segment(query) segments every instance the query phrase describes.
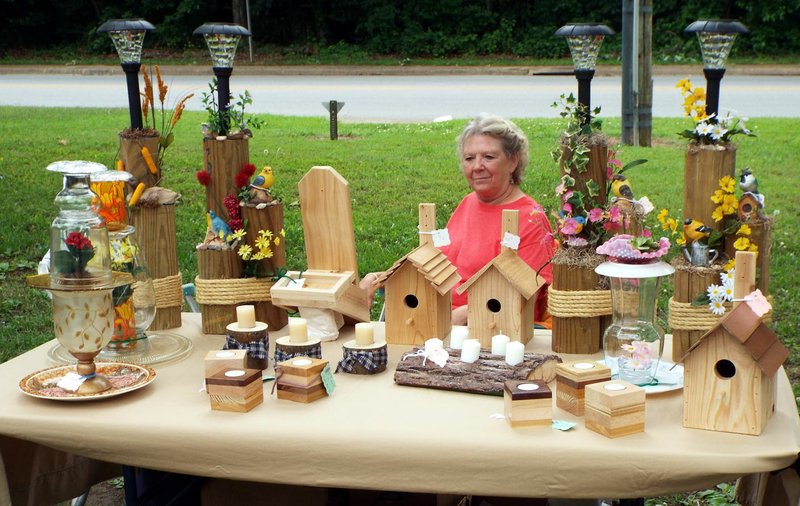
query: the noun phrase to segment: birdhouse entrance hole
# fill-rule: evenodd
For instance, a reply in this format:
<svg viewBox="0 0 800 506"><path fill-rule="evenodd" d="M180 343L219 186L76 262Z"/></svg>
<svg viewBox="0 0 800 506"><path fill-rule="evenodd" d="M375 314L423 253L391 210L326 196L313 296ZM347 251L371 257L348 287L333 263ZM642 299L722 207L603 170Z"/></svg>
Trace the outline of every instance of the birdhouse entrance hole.
<svg viewBox="0 0 800 506"><path fill-rule="evenodd" d="M719 378L729 379L736 375L736 367L730 360L724 359L719 361L715 365L715 371Z"/></svg>
<svg viewBox="0 0 800 506"><path fill-rule="evenodd" d="M488 300L486 305L488 310L494 313L496 313L500 312L502 306L499 300L493 298Z"/></svg>
<svg viewBox="0 0 800 506"><path fill-rule="evenodd" d="M408 294L410 295L406 295L404 299L404 303L410 308L416 308L419 304L418 298L414 295L412 294Z"/></svg>

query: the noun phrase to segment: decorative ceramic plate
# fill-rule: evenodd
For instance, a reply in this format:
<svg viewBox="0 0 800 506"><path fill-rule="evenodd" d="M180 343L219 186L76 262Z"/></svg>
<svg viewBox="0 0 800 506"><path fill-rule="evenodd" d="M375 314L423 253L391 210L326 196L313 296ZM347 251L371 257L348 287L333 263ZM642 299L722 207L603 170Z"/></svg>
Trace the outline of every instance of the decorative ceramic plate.
<svg viewBox="0 0 800 506"><path fill-rule="evenodd" d="M645 390L646 394L654 394L677 390L683 388L684 382L684 369L682 365L662 360L658 365L656 377L657 382L647 385L642 386ZM617 368L614 366L610 366L612 374L612 379L618 379ZM597 360L598 363L605 364L605 360Z"/></svg>
<svg viewBox="0 0 800 506"><path fill-rule="evenodd" d="M33 397L52 400L65 401L87 401L107 398L116 396L142 388L155 379L156 371L150 367L127 363L101 363L96 363L97 373L106 376L112 386L106 391L88 394L80 394L58 387L57 384L66 374L75 370L75 365L59 366L32 373L21 380L19 386L23 393Z"/></svg>

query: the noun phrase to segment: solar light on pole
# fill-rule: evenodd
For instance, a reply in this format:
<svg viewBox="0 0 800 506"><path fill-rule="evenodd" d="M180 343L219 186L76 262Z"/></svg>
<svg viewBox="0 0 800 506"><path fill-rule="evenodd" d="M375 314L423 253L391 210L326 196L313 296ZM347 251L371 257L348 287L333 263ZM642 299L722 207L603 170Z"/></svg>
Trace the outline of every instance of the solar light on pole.
<svg viewBox="0 0 800 506"><path fill-rule="evenodd" d="M212 61L212 67L217 80L218 106L222 128L221 135L226 134L228 129L227 118L224 113L228 107L230 99L230 93L229 80L232 73L236 50L242 36L250 36L251 34L245 27L232 23L206 23L194 30L193 35L203 35L209 49Z"/></svg>
<svg viewBox="0 0 800 506"><path fill-rule="evenodd" d="M590 120L590 107L591 81L595 73L596 61L604 37L615 33L612 29L603 24L589 23L574 23L562 26L555 32L555 36L562 36L566 38L574 64L574 73L578 82L578 102L584 108L584 117L581 124L587 124Z"/></svg>
<svg viewBox="0 0 800 506"><path fill-rule="evenodd" d="M143 43L146 32L156 29L153 25L144 19L112 19L102 24L97 31L101 33L109 33L121 61L121 66L126 75L130 118L130 126L131 130L142 129L142 114L141 110L138 74L141 66L141 58Z"/></svg>
<svg viewBox="0 0 800 506"><path fill-rule="evenodd" d="M692 23L685 29L685 33L696 33L700 45L707 84L706 107L706 114L710 116L718 114L719 102L720 82L725 72L725 64L735 40L738 34L746 34L750 31L740 22L733 20L699 20Z"/></svg>

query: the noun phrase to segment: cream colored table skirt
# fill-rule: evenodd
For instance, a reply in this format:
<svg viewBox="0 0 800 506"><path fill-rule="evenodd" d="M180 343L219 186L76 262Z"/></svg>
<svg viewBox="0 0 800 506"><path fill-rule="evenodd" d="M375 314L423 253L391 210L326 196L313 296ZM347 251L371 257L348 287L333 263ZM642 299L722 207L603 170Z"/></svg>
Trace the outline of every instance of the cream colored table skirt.
<svg viewBox="0 0 800 506"><path fill-rule="evenodd" d="M548 428L516 429L494 415L503 412L503 398L394 385L394 367L408 347L390 345L388 371L374 376L336 374L337 388L332 396L306 405L270 397L272 382L264 383L265 401L247 414L212 411L203 388L204 373L203 360L208 350L221 348L225 338L201 334L200 314L184 314L180 333L193 339L192 355L177 363L157 367L156 381L141 390L103 401L70 403L34 399L22 394L16 384L28 373L47 367L46 357L53 341L0 365L0 434L99 460L217 478L314 486L523 497L643 497L704 488L750 473L780 469L794 462L800 450L800 422L786 372L779 370L777 411L759 437L682 428L682 391L651 395L646 399L646 432L611 440L584 428L582 419L554 407L555 419L579 422L573 430L562 432ZM345 327L337 342L323 343L323 357L334 367L342 355L341 344L353 338L353 327ZM527 351L550 352L550 332L537 332ZM270 332L270 349L285 330ZM5 476L0 472L0 503ZM376 335L383 335L383 324L376 324ZM582 357L562 354L564 361Z"/></svg>

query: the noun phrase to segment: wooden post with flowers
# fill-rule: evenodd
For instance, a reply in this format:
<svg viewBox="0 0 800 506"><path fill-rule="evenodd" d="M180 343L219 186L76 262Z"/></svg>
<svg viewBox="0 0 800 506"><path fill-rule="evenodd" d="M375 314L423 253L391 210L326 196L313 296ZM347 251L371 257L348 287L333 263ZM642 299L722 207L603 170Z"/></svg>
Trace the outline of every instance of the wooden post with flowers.
<svg viewBox="0 0 800 506"><path fill-rule="evenodd" d="M235 177L249 161L248 137L233 138L223 137L203 139L203 170L207 175L198 174L198 178L201 182L206 181L206 209L213 212L219 216L224 216L226 211L224 204L225 197L231 194L235 195L239 193L239 188L236 184Z"/></svg>
<svg viewBox="0 0 800 506"><path fill-rule="evenodd" d="M569 118L568 128L561 136L559 149L552 156L560 164L561 182L556 190L561 199L561 207L555 231L562 240L561 247L553 258L553 282L548 295L548 309L552 316L552 350L561 353L590 354L601 349L604 324L611 312L610 291L600 287L600 278L593 270L604 259L594 253L594 247L600 238L595 232L609 216L592 214L604 207L607 200L608 160L607 138L600 131L600 124L596 119L583 126L580 107L571 95L562 98L563 116Z"/></svg>
<svg viewBox="0 0 800 506"><path fill-rule="evenodd" d="M151 331L180 327L183 300L182 277L178 267L175 216L175 207L181 195L160 186L165 152L174 140L173 130L181 118L186 104L193 94L184 95L176 101L174 108L167 106L168 87L163 81L159 67L155 66L156 84L158 91L158 106L155 97L153 83L146 69L142 68L144 87L142 109L144 130L120 132L120 148L118 169L125 170L135 177L135 189L128 202L131 209L129 221L136 228L137 236L153 280L156 300L156 315L150 327Z"/></svg>

